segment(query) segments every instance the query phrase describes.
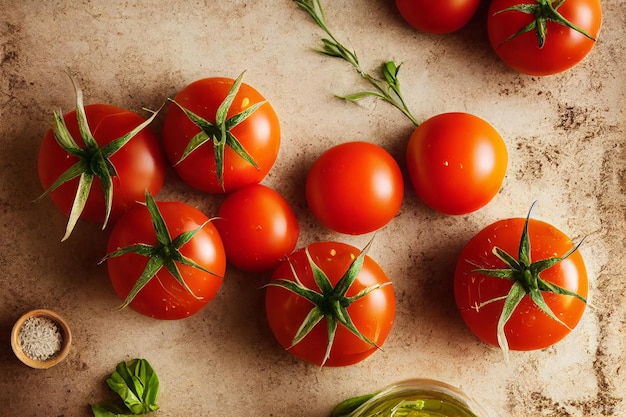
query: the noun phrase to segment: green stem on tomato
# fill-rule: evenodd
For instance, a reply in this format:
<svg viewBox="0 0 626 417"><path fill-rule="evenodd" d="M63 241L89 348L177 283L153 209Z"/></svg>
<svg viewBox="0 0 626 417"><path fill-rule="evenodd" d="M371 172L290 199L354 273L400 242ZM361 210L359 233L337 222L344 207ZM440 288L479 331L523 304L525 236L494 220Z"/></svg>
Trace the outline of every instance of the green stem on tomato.
<svg viewBox="0 0 626 417"><path fill-rule="evenodd" d="M146 207L149 212L157 240L157 244L137 243L123 248L119 248L107 254L99 263L100 264L111 258L121 256L130 253L134 253L148 258L148 261L141 275L137 280L130 291L120 309L127 307L137 295L157 274L164 266L181 286L196 299L200 299L187 284L179 269L178 264L186 265L216 276L221 276L205 268L183 254L180 249L195 236L210 220L204 223L195 229L184 232L175 237L171 236L164 219L152 195L146 189L145 196Z"/></svg>
<svg viewBox="0 0 626 417"><path fill-rule="evenodd" d="M507 12L519 12L532 15L534 16L534 20L526 26L522 28L515 33L504 40L500 45L501 46L507 42L520 35L528 32L535 31L540 49L544 46L546 39L548 22L554 22L558 24L569 28L582 34L593 41L597 40L585 30L573 24L557 11L567 0L561 0L557 1L549 0L536 0L536 4L519 4L505 8L496 12L495 14Z"/></svg>
<svg viewBox="0 0 626 417"><path fill-rule="evenodd" d="M553 320L568 328L570 327L556 316L544 299L543 292L572 296L586 303L586 299L578 294L542 279L540 275L542 272L567 258L577 250L582 243L580 242L563 255L535 261L530 260L531 244L528 231L528 226L531 213L535 203L533 203L527 215L521 236L517 259L498 247L494 247L492 253L508 267L499 269L490 269L478 267L473 272L486 276L510 280L513 284L507 296L494 298L483 302L475 307L477 310L496 301L504 299L504 305L497 326L497 337L498 343L506 359L508 360L508 342L505 335L504 327L523 298L528 295L534 304Z"/></svg>
<svg viewBox="0 0 626 417"><path fill-rule="evenodd" d="M76 97L76 107L75 111L80 136L85 145L84 149L79 146L72 136L60 111L54 113L55 122L52 128L56 142L69 155L79 158L77 162L60 175L44 192L37 200L46 196L62 185L75 178L79 179L78 186L69 215L64 237L60 240L64 241L68 239L83 211L91 191L95 177L100 180L104 196L105 214L102 229L106 228L112 210L113 194L113 177L117 176L117 171L110 159L114 154L122 149L128 142L153 121L159 110L155 111L149 118L129 132L101 147L97 143L89 126L87 119L82 91L76 79L68 73L74 88Z"/></svg>
<svg viewBox="0 0 626 417"><path fill-rule="evenodd" d="M401 111L416 126L420 125L418 121L411 113L400 91L400 83L397 76L401 65L396 64L394 61L388 61L383 64L381 70L384 80L379 79L366 72L361 66L357 55L342 44L328 28L320 0L295 0L297 4L309 14L317 24L329 37L321 39L322 48L317 51L329 56L339 58L344 60L352 65L360 76L367 81L374 87L374 91L363 91L338 97L348 101L355 102L367 97L372 97L381 99L389 103Z"/></svg>

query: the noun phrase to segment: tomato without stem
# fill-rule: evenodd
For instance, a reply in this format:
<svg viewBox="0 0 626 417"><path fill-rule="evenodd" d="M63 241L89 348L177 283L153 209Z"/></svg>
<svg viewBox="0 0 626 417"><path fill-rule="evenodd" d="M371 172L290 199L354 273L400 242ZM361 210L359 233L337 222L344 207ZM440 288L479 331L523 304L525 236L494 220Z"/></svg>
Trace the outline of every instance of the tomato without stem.
<svg viewBox="0 0 626 417"><path fill-rule="evenodd" d="M435 34L442 34L454 32L460 29L468 23L475 13L480 3L480 0L396 0L396 6L403 18L412 26L416 29L423 32Z"/></svg>
<svg viewBox="0 0 626 417"><path fill-rule="evenodd" d="M591 51L600 32L602 17L600 0L567 0L563 1L533 0L493 0L489 7L487 24L490 43L496 53L506 65L522 73L541 76L559 73L575 66ZM529 5L535 8L536 13L528 9ZM518 9L526 6L524 10Z"/></svg>
<svg viewBox="0 0 626 417"><path fill-rule="evenodd" d="M317 365L336 366L350 365L361 361L373 354L385 341L391 329L395 316L396 299L391 283L379 265L363 252L347 244L334 242L317 242L295 252L276 269L266 290L265 306L269 325L278 342L296 357ZM299 281L307 293L315 292L320 296L313 296L317 304L285 287L277 285L281 280L294 285ZM339 322L334 333L329 336L331 325L349 316L350 320L347 324ZM317 268L327 277L327 281L315 276ZM345 276L350 276L353 281L348 283ZM309 332L303 335L302 327ZM312 318L320 319L311 323ZM338 311L343 305L345 310ZM310 326L303 326L305 322Z"/></svg>
<svg viewBox="0 0 626 417"><path fill-rule="evenodd" d="M156 195L163 186L166 167L166 162L157 137L148 128L144 128L134 136L119 150L110 156L109 161L115 169L115 174L110 176L112 191L111 209L109 220L113 222L139 201L143 201L145 189ZM84 106L87 122L91 129L91 133L100 149L127 134L146 121L138 114L112 106L101 104ZM47 190L65 172L81 160L78 156L69 154L57 142L54 131L50 129L45 135L41 144L38 159L38 171L42 186ZM102 223L106 221L106 205L104 189L100 178L94 177L93 183L80 218L88 221ZM66 215L70 215L79 184L79 178L75 177L50 192L50 197L56 206ZM85 148L78 125L76 110L62 116L69 133L78 147ZM89 163L88 158L84 160Z"/></svg>
<svg viewBox="0 0 626 417"><path fill-rule="evenodd" d="M299 232L299 225L295 214L285 199L275 190L260 184L253 184L239 189L228 195L219 208L218 217L214 222L223 241L228 262L241 270L253 272L266 272L276 267L278 263L293 251L297 243Z"/></svg>
<svg viewBox="0 0 626 417"><path fill-rule="evenodd" d="M181 202L157 202L157 206L167 231L157 236L150 211L146 206L138 206L130 210L118 220L109 237L107 263L110 280L116 293L132 308L142 314L159 319L181 319L196 313L215 297L222 283L226 263L223 245L217 230L205 215L195 208ZM169 271L172 266L180 273L180 281ZM180 237L185 234L193 234L188 241ZM145 279L146 283L142 285L137 283L141 279ZM166 245L161 242L168 241Z"/></svg>
<svg viewBox="0 0 626 417"><path fill-rule="evenodd" d="M524 261L525 255L515 256L520 250L520 240L525 245L523 236L526 218L512 218L495 222L482 230L467 243L459 257L454 278L454 291L456 303L465 322L476 336L487 343L502 347L503 343L513 350L532 350L546 348L563 339L579 322L585 309L588 290L588 279L582 256L570 239L562 232L548 223L533 219L528 220L527 229L528 259ZM494 276L489 270L511 269L504 260L494 252L494 247L499 248L521 264L522 273L513 276L522 279L520 285L514 279ZM504 296L515 297L511 293L514 285L520 286L519 303L512 311L510 318L503 322ZM547 310L534 300L545 301ZM499 325L503 327L499 338ZM552 311L554 318L547 312ZM541 295L537 295L537 286Z"/></svg>
<svg viewBox="0 0 626 417"><path fill-rule="evenodd" d="M225 78L206 78L193 82L177 94L169 108L163 125L163 144L168 158L183 181L200 190L213 193L221 193L228 192L240 187L260 182L269 172L277 157L280 144L280 127L278 118L273 108L258 91L248 84L241 83L241 76L236 80ZM230 99L234 100L225 108L221 105ZM236 89L234 97L227 98L234 88Z"/></svg>
<svg viewBox="0 0 626 417"><path fill-rule="evenodd" d="M322 154L310 167L306 181L306 201L313 215L325 226L335 231L347 234L356 235L374 231L386 225L396 216L400 208L404 193L404 183L401 171L397 163L389 153L379 146L365 142L349 142L332 147Z"/></svg>
<svg viewBox="0 0 626 417"><path fill-rule="evenodd" d="M505 176L508 162L508 153L504 142L499 134L490 124L478 117L465 113L445 113L432 117L421 124L414 130L407 147L407 166L410 179L414 189L419 198L428 206L443 213L456 215L465 214L478 210L489 202L499 191Z"/></svg>

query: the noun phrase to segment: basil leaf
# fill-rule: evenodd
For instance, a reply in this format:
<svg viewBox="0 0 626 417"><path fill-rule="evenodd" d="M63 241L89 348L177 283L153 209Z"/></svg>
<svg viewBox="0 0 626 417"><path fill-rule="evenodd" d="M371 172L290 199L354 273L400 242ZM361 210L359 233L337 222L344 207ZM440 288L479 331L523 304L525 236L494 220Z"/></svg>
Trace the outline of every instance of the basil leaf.
<svg viewBox="0 0 626 417"><path fill-rule="evenodd" d="M159 387L159 381L157 376L153 369L147 360L143 359L135 359L128 362L121 362L116 366L116 370L106 381L107 385L118 395L123 403L123 405L119 406L108 404L103 404L92 406L92 410L95 417L123 417L133 415L144 415L150 412L158 410L159 406L155 403Z"/></svg>

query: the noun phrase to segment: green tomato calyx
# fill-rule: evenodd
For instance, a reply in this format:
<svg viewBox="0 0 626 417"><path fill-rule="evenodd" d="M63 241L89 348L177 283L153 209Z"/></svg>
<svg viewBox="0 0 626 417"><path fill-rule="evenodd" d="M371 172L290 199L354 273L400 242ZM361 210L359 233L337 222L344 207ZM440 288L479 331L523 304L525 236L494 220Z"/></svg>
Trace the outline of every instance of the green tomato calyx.
<svg viewBox="0 0 626 417"><path fill-rule="evenodd" d="M568 328L570 327L557 317L545 301L542 293L546 292L574 297L586 303L586 299L578 294L542 279L539 274L567 258L577 250L584 240L582 240L563 255L532 262L530 255L531 250L528 229L528 225L531 213L535 203L533 203L526 218L523 229L518 252L518 258L516 259L500 248L494 246L492 253L505 264L508 268L497 269L477 268L471 272L486 276L509 280L513 282L512 286L507 295L488 300L473 307L477 311L485 305L504 300L504 305L497 326L497 337L498 343L507 361L509 349L504 329L506 324L526 294L547 316Z"/></svg>
<svg viewBox="0 0 626 417"><path fill-rule="evenodd" d="M79 182L62 241L68 239L83 211L90 193L94 178L99 178L104 193L105 209L105 215L102 229L106 228L111 211L113 196L113 177L117 176L116 169L109 159L136 135L153 121L159 110L131 131L101 147L97 143L89 127L86 115L82 91L78 83L70 73L76 97L76 116L78 123L79 132L85 147L81 148L70 134L61 111L54 112L55 122L53 126L54 137L58 144L70 155L76 156L79 160L58 177L52 184L38 199L48 195L63 184L78 177Z"/></svg>
<svg viewBox="0 0 626 417"><path fill-rule="evenodd" d="M547 31L547 22L553 22L571 29L580 33L594 42L596 39L583 29L573 24L560 14L558 10L567 0L536 0L535 4L519 4L505 8L496 12L495 14L510 12L519 12L535 16L534 20L530 23L503 41L499 46L501 46L507 42L520 35L529 32L534 31L536 35L539 49L543 48L546 41Z"/></svg>
<svg viewBox="0 0 626 417"><path fill-rule="evenodd" d="M328 38L321 38L322 48L316 51L328 56L342 59L352 65L360 76L373 86L374 90L368 90L364 91L337 97L351 102L357 102L365 98L370 97L377 98L389 103L399 110L416 126L420 123L417 120L411 113L401 93L399 80L397 76L401 66L392 61L387 61L382 65L381 70L384 81L369 74L361 67L356 53L350 50L339 41L328 28L320 0L296 0L296 4L308 13L316 23L328 36Z"/></svg>
<svg viewBox="0 0 626 417"><path fill-rule="evenodd" d="M202 299L195 295L181 275L178 264L189 266L219 277L221 276L203 267L181 253L180 249L195 236L210 220L207 221L195 229L184 232L172 239L165 222L154 199L147 190L145 196L146 205L151 217L158 244L154 246L143 243L134 244L124 248L120 248L108 254L99 262L100 264L111 258L133 253L144 256L149 258L146 267L136 282L123 303L119 308L121 309L129 305L136 296L145 286L148 282L154 278L164 266L176 280L186 291L197 299Z"/></svg>
<svg viewBox="0 0 626 417"><path fill-rule="evenodd" d="M201 130L189 142L180 158L174 165L177 165L187 158L191 153L210 140L213 142L214 156L216 167L216 175L220 186L224 189L223 177L224 169L224 154L226 146L230 147L237 155L259 170L258 164L233 134L231 130L252 115L256 110L267 102L266 100L254 104L239 113L227 118L228 112L240 88L245 71L244 70L234 82L224 100L217 109L215 117L215 123L210 122L198 115L183 107L173 99L168 99L173 103Z"/></svg>
<svg viewBox="0 0 626 417"><path fill-rule="evenodd" d="M319 288L320 292L305 287L298 277L294 268L290 263L291 271L294 280L281 278L273 281L266 285L283 288L299 296L308 300L314 305L296 333L288 349L296 345L306 337L317 324L326 318L328 341L324 357L321 364L322 367L329 359L335 335L339 323L360 339L374 347L379 347L358 330L353 322L347 309L352 303L364 297L373 291L391 284L391 282L369 286L351 297L345 295L362 269L366 254L371 246L371 240L354 260L341 278L334 287L332 285L326 274L316 265L307 248L305 252L316 283Z"/></svg>

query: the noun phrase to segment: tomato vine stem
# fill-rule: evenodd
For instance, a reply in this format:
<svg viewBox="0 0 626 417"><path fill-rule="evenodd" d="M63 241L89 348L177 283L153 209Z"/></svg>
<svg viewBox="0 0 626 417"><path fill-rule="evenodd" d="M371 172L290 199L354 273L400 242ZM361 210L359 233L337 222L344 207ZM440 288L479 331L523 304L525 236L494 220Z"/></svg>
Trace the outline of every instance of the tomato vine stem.
<svg viewBox="0 0 626 417"><path fill-rule="evenodd" d="M535 31L537 38L539 48L542 49L546 41L547 31L547 22L553 22L571 29L580 33L594 42L596 39L581 27L575 25L565 18L558 10L567 0L561 0L557 1L549 0L536 0L536 4L519 4L505 8L496 12L495 14L510 12L518 12L533 15L534 20L526 26L522 28L504 40L499 46L501 46L516 37L527 32Z"/></svg>
<svg viewBox="0 0 626 417"><path fill-rule="evenodd" d="M306 11L323 31L328 35L328 38L321 38L322 48L316 51L329 56L342 59L351 64L360 76L371 84L375 90L368 90L337 97L352 102L356 102L367 97L372 97L380 99L389 103L402 112L416 127L420 124L410 111L401 92L398 76L401 65L397 64L391 60L387 61L382 65L381 70L384 80L375 77L366 72L361 66L357 55L341 43L328 28L320 0L295 0L296 4Z"/></svg>

